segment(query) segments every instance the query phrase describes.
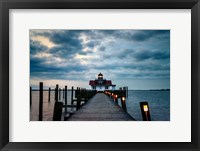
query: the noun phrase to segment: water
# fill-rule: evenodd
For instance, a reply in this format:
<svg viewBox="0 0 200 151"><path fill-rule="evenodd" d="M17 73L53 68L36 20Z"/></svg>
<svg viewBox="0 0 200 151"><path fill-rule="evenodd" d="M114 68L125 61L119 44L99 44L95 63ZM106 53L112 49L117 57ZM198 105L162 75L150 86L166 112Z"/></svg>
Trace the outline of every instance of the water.
<svg viewBox="0 0 200 151"><path fill-rule="evenodd" d="M52 121L53 117L53 113L55 101L55 91L51 91L50 98L50 102L48 102L48 91L43 91L43 121ZM30 121L38 121L39 113L39 91L32 91L32 104L30 108ZM71 104L71 90L68 90L67 93L67 103L68 105ZM63 91L61 91L61 96L59 102L63 102L64 103L63 95ZM75 99L75 97L72 98ZM74 93L75 95L75 90Z"/></svg>
<svg viewBox="0 0 200 151"><path fill-rule="evenodd" d="M129 90L129 95L127 100L126 101L127 110L130 115L138 121L142 121L142 116L141 114L139 102L147 101L149 105L150 108L151 118L152 121L169 121L170 119L170 91L158 91L138 90ZM44 91L43 94L44 99L43 110L43 121L52 121L53 116L53 112L55 100L55 91L51 91L51 96L50 98L51 100L49 104L48 99L48 91ZM32 105L30 109L30 120L33 121L38 121L39 111L39 91L33 91L32 94ZM68 90L67 95L67 100L68 104L71 104L71 90ZM61 92L61 97L60 101L64 102L63 96L63 92ZM121 107L120 101L119 99L119 104Z"/></svg>
<svg viewBox="0 0 200 151"><path fill-rule="evenodd" d="M151 116L151 120L154 121L169 121L170 119L170 91L129 91L129 96L127 100L127 110L129 114L137 120L140 121L142 120L142 116L141 114L139 102L147 101L149 105Z"/></svg>

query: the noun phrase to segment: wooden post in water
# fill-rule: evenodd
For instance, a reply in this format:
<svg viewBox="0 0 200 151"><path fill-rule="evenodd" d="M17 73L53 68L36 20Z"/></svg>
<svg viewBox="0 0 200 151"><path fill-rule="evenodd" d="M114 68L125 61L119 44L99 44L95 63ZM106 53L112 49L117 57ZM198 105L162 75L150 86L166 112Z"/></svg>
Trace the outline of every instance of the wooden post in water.
<svg viewBox="0 0 200 151"><path fill-rule="evenodd" d="M32 104L32 87L30 87L30 107Z"/></svg>
<svg viewBox="0 0 200 151"><path fill-rule="evenodd" d="M51 88L49 88L48 98L48 102L50 102L50 100Z"/></svg>
<svg viewBox="0 0 200 151"><path fill-rule="evenodd" d="M73 87L72 85L71 96L71 104L73 104Z"/></svg>
<svg viewBox="0 0 200 151"><path fill-rule="evenodd" d="M55 90L55 102L58 102L58 85L57 83Z"/></svg>
<svg viewBox="0 0 200 151"><path fill-rule="evenodd" d="M123 95L121 98L121 104L123 109L127 112L126 103L126 99Z"/></svg>
<svg viewBox="0 0 200 151"><path fill-rule="evenodd" d="M65 94L65 113L67 113L67 86L65 86L65 91L63 91L63 94ZM64 93L65 92L65 93Z"/></svg>
<svg viewBox="0 0 200 151"><path fill-rule="evenodd" d="M62 116L63 102L55 102L54 109L53 117L53 121L60 121Z"/></svg>
<svg viewBox="0 0 200 151"><path fill-rule="evenodd" d="M77 98L77 90L75 90L75 98Z"/></svg>
<svg viewBox="0 0 200 151"><path fill-rule="evenodd" d="M39 121L42 121L43 117L43 82L40 82L39 85Z"/></svg>
<svg viewBox="0 0 200 151"><path fill-rule="evenodd" d="M61 88L59 88L59 101L61 98Z"/></svg>
<svg viewBox="0 0 200 151"><path fill-rule="evenodd" d="M127 87L127 99L128 97L128 85Z"/></svg>
<svg viewBox="0 0 200 151"><path fill-rule="evenodd" d="M56 101L56 86L55 88L55 96L54 94L55 98L54 100Z"/></svg>
<svg viewBox="0 0 200 151"><path fill-rule="evenodd" d="M77 88L75 91L75 98L77 99L78 87Z"/></svg>
<svg viewBox="0 0 200 151"><path fill-rule="evenodd" d="M65 96L65 88L63 88L63 100Z"/></svg>
<svg viewBox="0 0 200 151"><path fill-rule="evenodd" d="M149 107L148 102L140 102L140 107L143 119L143 121L151 121L151 119Z"/></svg>

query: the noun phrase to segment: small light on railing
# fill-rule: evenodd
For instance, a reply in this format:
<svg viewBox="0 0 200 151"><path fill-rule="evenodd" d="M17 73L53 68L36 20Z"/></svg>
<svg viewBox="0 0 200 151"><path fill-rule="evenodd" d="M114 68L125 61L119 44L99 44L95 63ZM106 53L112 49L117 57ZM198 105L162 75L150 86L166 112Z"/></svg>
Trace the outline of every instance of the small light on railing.
<svg viewBox="0 0 200 151"><path fill-rule="evenodd" d="M143 110L146 112L148 112L148 106L147 105L143 105Z"/></svg>

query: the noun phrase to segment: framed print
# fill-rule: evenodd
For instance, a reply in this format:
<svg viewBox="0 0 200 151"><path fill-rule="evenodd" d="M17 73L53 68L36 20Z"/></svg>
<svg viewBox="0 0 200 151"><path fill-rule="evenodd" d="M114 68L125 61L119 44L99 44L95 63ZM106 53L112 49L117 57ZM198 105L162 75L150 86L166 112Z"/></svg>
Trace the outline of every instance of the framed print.
<svg viewBox="0 0 200 151"><path fill-rule="evenodd" d="M127 1L116 0L112 1L89 1L85 0L72 2L67 0L60 1L48 0L1 0L1 44L1 69L1 102L1 150L108 150L178 150L199 151L199 99L198 95L199 49L199 9L200 5L198 0L170 1L139 1L135 0Z"/></svg>

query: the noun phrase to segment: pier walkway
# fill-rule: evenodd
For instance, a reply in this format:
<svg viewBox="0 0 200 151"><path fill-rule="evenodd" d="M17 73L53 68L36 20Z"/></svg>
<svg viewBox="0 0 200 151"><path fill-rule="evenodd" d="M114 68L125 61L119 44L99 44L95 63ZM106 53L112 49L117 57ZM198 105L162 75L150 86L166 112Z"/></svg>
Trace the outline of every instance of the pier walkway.
<svg viewBox="0 0 200 151"><path fill-rule="evenodd" d="M68 121L133 121L134 119L119 106L115 103L112 101L111 101L109 97L103 93L98 93L84 105L69 118Z"/></svg>

